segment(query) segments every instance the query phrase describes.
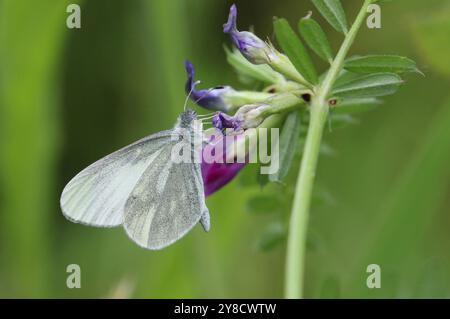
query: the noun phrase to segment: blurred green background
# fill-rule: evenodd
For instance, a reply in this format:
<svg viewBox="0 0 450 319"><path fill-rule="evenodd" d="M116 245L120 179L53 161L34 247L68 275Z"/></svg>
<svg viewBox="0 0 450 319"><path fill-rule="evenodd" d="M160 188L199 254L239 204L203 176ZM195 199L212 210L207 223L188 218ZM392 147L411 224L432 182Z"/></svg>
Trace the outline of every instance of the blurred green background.
<svg viewBox="0 0 450 319"><path fill-rule="evenodd" d="M0 297L128 297L155 298L282 297L284 269L284 230L289 211L293 185L259 187L250 166L232 183L208 199L212 220L212 231L206 235L199 226L182 240L162 251L155 252L143 250L129 240L122 229L96 229L67 222L59 210L59 196L64 186L76 173L95 160L146 135L172 126L183 105L185 78L183 60L189 57L205 87L221 84L243 87L225 60L223 45L230 42L221 30L232 2L200 0L88 0L80 2L55 0L0 0ZM405 85L376 110L358 116L358 124L335 130L325 136L329 152L321 156L309 234L306 275L306 296L311 298L450 297L450 9L448 0L396 0L382 5L382 30L362 29L352 50L356 54L381 53L405 55L416 60L426 77L407 75ZM239 26L243 29L251 25L259 36L273 39L272 16L286 17L293 25L313 7L308 0L236 1L239 12ZM70 30L66 27L66 5L79 2L82 10L82 28ZM380 264L382 272L382 288L371 290L366 287L366 266L373 263ZM66 266L73 263L81 265L81 289L67 289L66 284ZM351 21L363 1L343 0L348 17ZM336 51L343 38L323 22Z"/></svg>

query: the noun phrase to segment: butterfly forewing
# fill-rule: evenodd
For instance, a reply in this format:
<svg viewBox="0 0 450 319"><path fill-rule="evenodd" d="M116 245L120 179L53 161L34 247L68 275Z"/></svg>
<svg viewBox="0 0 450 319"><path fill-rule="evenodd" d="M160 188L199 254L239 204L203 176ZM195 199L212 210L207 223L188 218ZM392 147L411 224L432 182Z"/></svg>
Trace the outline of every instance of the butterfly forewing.
<svg viewBox="0 0 450 319"><path fill-rule="evenodd" d="M155 160L166 144L170 143L171 131L163 131L140 140L105 157L94 163L75 176L65 187L61 196L61 207L65 216L72 221L100 227L110 227L117 226L123 223L125 203L144 172Z"/></svg>

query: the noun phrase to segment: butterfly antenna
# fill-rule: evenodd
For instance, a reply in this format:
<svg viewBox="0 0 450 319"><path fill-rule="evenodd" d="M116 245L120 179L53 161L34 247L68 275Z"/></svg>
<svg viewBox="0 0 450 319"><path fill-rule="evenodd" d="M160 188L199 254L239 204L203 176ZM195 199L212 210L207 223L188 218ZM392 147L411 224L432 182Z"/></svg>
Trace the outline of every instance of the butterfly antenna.
<svg viewBox="0 0 450 319"><path fill-rule="evenodd" d="M192 93L195 88L195 86L201 83L201 81L198 81L194 82L187 96L186 97L184 104L183 110L185 111L186 110L187 104Z"/></svg>
<svg viewBox="0 0 450 319"><path fill-rule="evenodd" d="M197 103L206 96L213 90L215 89L213 88L208 89L202 96L201 96L194 102Z"/></svg>
<svg viewBox="0 0 450 319"><path fill-rule="evenodd" d="M205 117L200 118L201 122L202 121L211 119L216 115L215 114Z"/></svg>
<svg viewBox="0 0 450 319"><path fill-rule="evenodd" d="M209 112L211 113L203 114L198 115L199 118L204 117L208 117L213 115L217 112Z"/></svg>

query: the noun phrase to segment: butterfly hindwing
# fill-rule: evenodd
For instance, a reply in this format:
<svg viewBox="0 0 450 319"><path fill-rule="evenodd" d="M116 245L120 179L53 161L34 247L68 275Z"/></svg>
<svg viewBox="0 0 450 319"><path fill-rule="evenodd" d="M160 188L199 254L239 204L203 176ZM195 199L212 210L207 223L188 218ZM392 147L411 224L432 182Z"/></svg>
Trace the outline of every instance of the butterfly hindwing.
<svg viewBox="0 0 450 319"><path fill-rule="evenodd" d="M176 163L171 160L172 147L165 147L159 154L157 159L147 169L132 192L125 206L125 215L124 226L129 237L139 245L148 249L160 249L169 245L182 237L199 222L202 216L209 216L205 203L203 185L200 170L200 165L195 163Z"/></svg>

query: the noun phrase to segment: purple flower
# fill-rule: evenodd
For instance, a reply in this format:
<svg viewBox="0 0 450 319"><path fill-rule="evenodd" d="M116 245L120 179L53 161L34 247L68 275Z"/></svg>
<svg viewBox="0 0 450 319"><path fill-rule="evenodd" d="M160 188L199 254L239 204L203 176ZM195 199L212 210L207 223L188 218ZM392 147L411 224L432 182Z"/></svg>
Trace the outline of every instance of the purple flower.
<svg viewBox="0 0 450 319"><path fill-rule="evenodd" d="M221 112L217 112L212 119L212 125L218 129L223 131L224 129L231 128L235 130L238 130L241 126L242 121L239 118L232 116L226 114Z"/></svg>
<svg viewBox="0 0 450 319"><path fill-rule="evenodd" d="M215 192L230 182L247 163L239 163L235 162L231 163L226 162L227 149L233 149L234 145L227 145L221 143L219 146L209 143L203 149L203 158L214 151L216 160L211 163L208 161L203 160L201 164L201 169L204 185L205 196L208 196ZM237 136L238 138L242 136Z"/></svg>
<svg viewBox="0 0 450 319"><path fill-rule="evenodd" d="M240 107L234 116L231 116L221 112L217 112L212 119L212 123L214 127L222 131L229 128L235 130L254 128L258 127L264 120L268 115L272 114L270 111L271 106L263 103L257 104L250 104Z"/></svg>
<svg viewBox="0 0 450 319"><path fill-rule="evenodd" d="M185 66L188 77L186 85L186 91L195 102L199 105L207 109L220 111L227 112L232 106L226 99L226 94L234 92L234 89L229 86L220 86L208 89L197 90L195 86L199 83L194 81L195 73L195 69L190 61L186 60L185 62Z"/></svg>
<svg viewBox="0 0 450 319"><path fill-rule="evenodd" d="M263 64L268 63L275 53L272 47L252 33L247 31L238 31L236 23L237 19L237 8L235 4L233 4L230 9L228 20L223 26L223 31L231 35L231 38L235 45L243 55L246 59L254 64Z"/></svg>
<svg viewBox="0 0 450 319"><path fill-rule="evenodd" d="M230 182L239 172L247 163L216 163L210 164L202 163L201 167L204 186L205 196L208 196L215 192Z"/></svg>

